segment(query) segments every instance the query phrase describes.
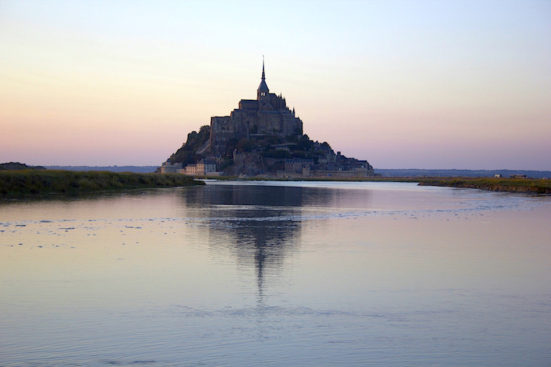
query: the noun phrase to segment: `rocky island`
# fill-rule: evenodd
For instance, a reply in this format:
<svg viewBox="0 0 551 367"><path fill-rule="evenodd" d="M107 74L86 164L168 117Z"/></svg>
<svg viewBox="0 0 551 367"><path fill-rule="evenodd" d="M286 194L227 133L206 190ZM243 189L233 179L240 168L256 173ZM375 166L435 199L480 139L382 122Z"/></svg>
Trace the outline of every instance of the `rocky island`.
<svg viewBox="0 0 551 367"><path fill-rule="evenodd" d="M289 110L284 96L271 93L267 85L263 63L261 81L257 91L257 99L242 99L237 108L232 111L229 116L217 116L211 117L210 125L202 126L198 132L194 131L188 134L186 142L161 165L160 173L178 173L194 176L226 176L296 178L307 177L313 178L334 177L367 177L373 175L373 168L367 161L346 157L339 152L335 153L327 142L312 141L303 131L303 122L297 117L294 108Z"/></svg>

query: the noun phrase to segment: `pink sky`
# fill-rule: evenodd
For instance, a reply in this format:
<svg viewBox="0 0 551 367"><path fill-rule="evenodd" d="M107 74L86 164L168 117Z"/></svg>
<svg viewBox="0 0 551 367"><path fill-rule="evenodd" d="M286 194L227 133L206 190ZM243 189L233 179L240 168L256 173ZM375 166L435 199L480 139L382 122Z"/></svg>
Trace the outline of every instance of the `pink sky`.
<svg viewBox="0 0 551 367"><path fill-rule="evenodd" d="M272 92L282 93L304 122L305 132L315 140L326 141L344 154L367 160L378 168L551 169L551 4L543 1L511 2L503 1L447 3L419 2L320 3L314 15L308 3L282 3L268 7L250 4L156 2L137 5L133 2L24 2L8 1L0 3L0 43L5 51L0 59L0 160L50 165L159 165L182 144L188 132L210 122L210 115L228 115L241 98L254 98L259 79L262 55L266 55L267 82Z"/></svg>

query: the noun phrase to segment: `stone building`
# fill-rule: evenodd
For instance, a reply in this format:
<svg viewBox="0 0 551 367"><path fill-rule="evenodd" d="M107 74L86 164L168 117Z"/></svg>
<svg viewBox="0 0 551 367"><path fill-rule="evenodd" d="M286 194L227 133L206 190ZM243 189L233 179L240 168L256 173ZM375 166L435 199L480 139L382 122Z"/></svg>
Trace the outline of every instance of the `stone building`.
<svg viewBox="0 0 551 367"><path fill-rule="evenodd" d="M231 139L248 139L261 137L265 135L284 137L303 134L303 124L300 118L296 117L294 109L292 111L287 107L285 98L270 92L266 82L264 64L263 62L261 81L257 91L257 99L253 100L247 99L242 99L239 103L238 108L233 110L229 116L216 116L211 118L210 127L210 150L212 154L217 155L223 153L224 148Z"/></svg>
<svg viewBox="0 0 551 367"><path fill-rule="evenodd" d="M207 159L203 159L198 162L194 164L189 164L185 166L181 163L176 163L164 162L160 168L160 173L178 173L193 176L216 176L220 174L219 172L216 172L216 161Z"/></svg>
<svg viewBox="0 0 551 367"><path fill-rule="evenodd" d="M168 161L166 161L161 165L160 169L160 173L179 173L179 169L180 171L183 167L182 163L172 163Z"/></svg>
<svg viewBox="0 0 551 367"><path fill-rule="evenodd" d="M195 164L189 164L178 173L182 173L186 175L195 176L212 176L220 174L216 170L216 162L212 160L205 159L201 160Z"/></svg>
<svg viewBox="0 0 551 367"><path fill-rule="evenodd" d="M260 83L257 89L256 99L241 99L237 107L227 116L211 116L210 125L203 125L198 132L193 131L188 134L186 142L166 161L159 170L164 173L173 172L196 176L215 176L219 175L252 177L254 176L273 177L362 177L373 174L373 169L367 161L346 157L339 152L335 153L328 143L311 140L309 136L303 133L303 122L295 115L295 111L288 108L285 97L271 93L266 82L265 68L263 63Z"/></svg>

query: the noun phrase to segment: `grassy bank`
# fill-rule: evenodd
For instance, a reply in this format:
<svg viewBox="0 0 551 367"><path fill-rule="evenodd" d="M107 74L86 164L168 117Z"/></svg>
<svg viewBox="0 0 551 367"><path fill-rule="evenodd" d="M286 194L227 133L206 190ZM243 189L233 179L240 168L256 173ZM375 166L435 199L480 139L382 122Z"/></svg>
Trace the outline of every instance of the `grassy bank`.
<svg viewBox="0 0 551 367"><path fill-rule="evenodd" d="M101 171L87 171L83 172L73 171L43 170L2 170L0 174L0 198L5 198L54 194L67 194L71 195L101 191L147 188L187 186L204 184L203 182L194 180L188 176L173 174L152 174L120 173Z"/></svg>
<svg viewBox="0 0 551 367"><path fill-rule="evenodd" d="M440 177L436 178L418 178L419 185L432 186L441 186L463 188L473 188L492 191L515 192L523 193L546 194L551 194L551 180L547 179L512 178L471 178Z"/></svg>

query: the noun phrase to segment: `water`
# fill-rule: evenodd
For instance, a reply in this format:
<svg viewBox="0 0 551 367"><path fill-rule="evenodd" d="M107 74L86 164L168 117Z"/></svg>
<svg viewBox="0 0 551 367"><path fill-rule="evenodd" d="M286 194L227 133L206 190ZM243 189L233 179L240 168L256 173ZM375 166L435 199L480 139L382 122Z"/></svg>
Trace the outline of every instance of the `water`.
<svg viewBox="0 0 551 367"><path fill-rule="evenodd" d="M4 203L0 205L0 365L5 366L321 366L551 366L551 198L418 186L406 183L209 182L205 187L149 190L76 199Z"/></svg>

